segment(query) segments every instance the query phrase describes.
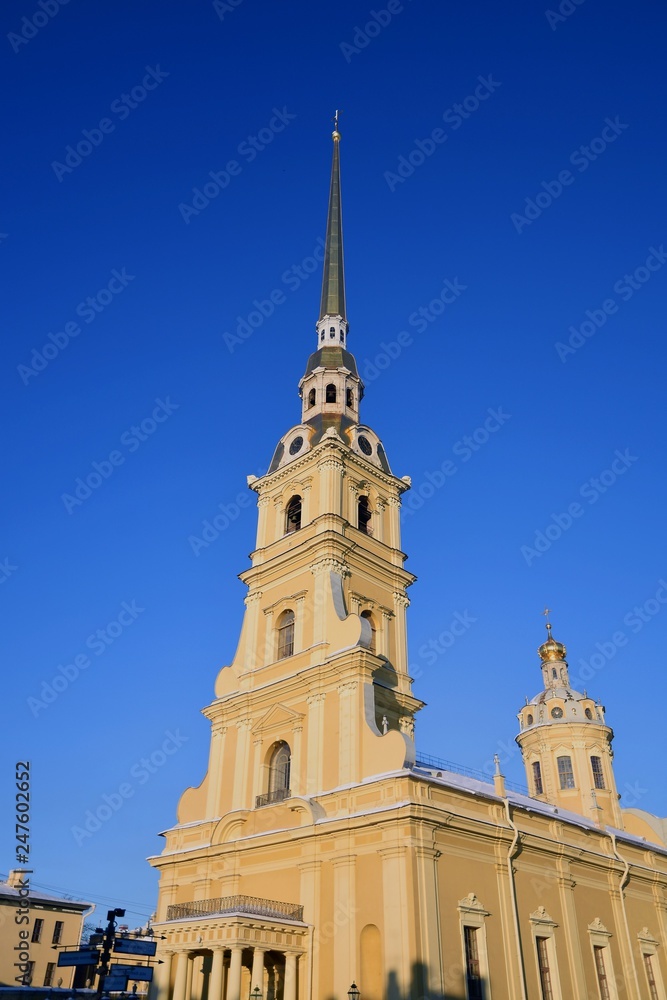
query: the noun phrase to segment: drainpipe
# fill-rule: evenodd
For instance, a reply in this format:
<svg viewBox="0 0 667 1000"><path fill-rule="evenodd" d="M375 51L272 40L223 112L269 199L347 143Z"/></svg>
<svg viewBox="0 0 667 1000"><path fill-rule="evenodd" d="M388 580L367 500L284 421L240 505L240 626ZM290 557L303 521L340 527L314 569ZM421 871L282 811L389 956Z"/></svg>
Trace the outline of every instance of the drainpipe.
<svg viewBox="0 0 667 1000"><path fill-rule="evenodd" d="M503 796L506 816L508 824L513 831L513 839L508 851L507 859L509 884L512 906L512 912L516 943L516 948L521 990L521 1000L528 1000L527 990L522 947L514 874L512 862L517 853L520 837L518 828L512 819L509 802L504 785L504 779L500 771L500 763L497 754L494 759L496 766L496 772L494 776L494 782L497 792Z"/></svg>
<svg viewBox="0 0 667 1000"><path fill-rule="evenodd" d="M624 924L628 946L635 992L636 997L640 996L639 984L637 974L632 943L626 909L624 891L630 880L630 865L628 861L622 857L618 851L616 837L614 833L609 830L609 833L615 858L622 864L624 869L619 882L619 892Z"/></svg>

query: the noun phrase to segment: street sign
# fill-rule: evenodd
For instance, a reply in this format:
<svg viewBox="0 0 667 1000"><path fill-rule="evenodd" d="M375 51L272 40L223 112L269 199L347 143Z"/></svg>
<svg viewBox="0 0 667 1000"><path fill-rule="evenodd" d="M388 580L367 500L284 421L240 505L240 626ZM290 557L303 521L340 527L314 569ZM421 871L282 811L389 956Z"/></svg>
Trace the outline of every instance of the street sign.
<svg viewBox="0 0 667 1000"><path fill-rule="evenodd" d="M153 977L153 968L146 966L137 966L114 964L111 969L113 975L122 975L133 981L143 981L150 982Z"/></svg>
<svg viewBox="0 0 667 1000"><path fill-rule="evenodd" d="M103 978L103 990L107 992L112 991L123 992L127 990L127 985L128 981L126 976L122 975L109 975Z"/></svg>
<svg viewBox="0 0 667 1000"><path fill-rule="evenodd" d="M99 951L96 949L89 949L67 952L61 952L58 956L58 966L77 966L96 965L99 958Z"/></svg>
<svg viewBox="0 0 667 1000"><path fill-rule="evenodd" d="M114 951L127 954L147 956L155 956L158 942L154 941L128 938L119 937L114 940Z"/></svg>

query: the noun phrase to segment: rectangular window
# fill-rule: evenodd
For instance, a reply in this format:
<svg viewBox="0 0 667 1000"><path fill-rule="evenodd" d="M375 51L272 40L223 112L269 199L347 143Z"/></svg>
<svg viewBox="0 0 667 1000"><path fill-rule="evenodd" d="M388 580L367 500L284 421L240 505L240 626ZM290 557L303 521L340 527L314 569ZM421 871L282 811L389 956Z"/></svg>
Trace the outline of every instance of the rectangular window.
<svg viewBox="0 0 667 1000"><path fill-rule="evenodd" d="M539 761L535 761L532 765L533 778L534 782L535 794L538 795L543 794L543 785L541 771L541 766Z"/></svg>
<svg viewBox="0 0 667 1000"><path fill-rule="evenodd" d="M467 992L468 1000L484 1000L483 993L483 985L480 970L479 953L477 939L477 928L469 926L463 926L464 933L466 968L466 974Z"/></svg>
<svg viewBox="0 0 667 1000"><path fill-rule="evenodd" d="M611 995L609 991L609 987L604 960L604 954L605 948L598 946L594 946L594 951L596 970L601 1000L611 1000Z"/></svg>
<svg viewBox="0 0 667 1000"><path fill-rule="evenodd" d="M651 1000L660 1000L659 996L652 963L652 955L648 954L643 955Z"/></svg>
<svg viewBox="0 0 667 1000"><path fill-rule="evenodd" d="M40 918L36 918L34 922L32 934L31 939L32 943L39 943L41 939L44 921Z"/></svg>
<svg viewBox="0 0 667 1000"><path fill-rule="evenodd" d="M559 756L557 759L558 771L561 789L566 789L575 788L575 785L571 758L568 756Z"/></svg>
<svg viewBox="0 0 667 1000"><path fill-rule="evenodd" d="M53 978L55 967L55 963L47 963L44 981L44 986L51 986L53 983Z"/></svg>
<svg viewBox="0 0 667 1000"><path fill-rule="evenodd" d="M34 973L35 961L29 961L25 963L27 968L25 973L23 973L23 985L32 985L32 981Z"/></svg>
<svg viewBox="0 0 667 1000"><path fill-rule="evenodd" d="M605 785L601 758L596 756L591 756L591 763L594 782L594 787L597 789L605 789Z"/></svg>
<svg viewBox="0 0 667 1000"><path fill-rule="evenodd" d="M540 980L542 1000L553 1000L553 993L549 960L548 938L538 937L537 942L538 964Z"/></svg>
<svg viewBox="0 0 667 1000"><path fill-rule="evenodd" d="M63 921L56 921L55 924L52 939L52 944L59 944L61 940L62 934L63 925Z"/></svg>

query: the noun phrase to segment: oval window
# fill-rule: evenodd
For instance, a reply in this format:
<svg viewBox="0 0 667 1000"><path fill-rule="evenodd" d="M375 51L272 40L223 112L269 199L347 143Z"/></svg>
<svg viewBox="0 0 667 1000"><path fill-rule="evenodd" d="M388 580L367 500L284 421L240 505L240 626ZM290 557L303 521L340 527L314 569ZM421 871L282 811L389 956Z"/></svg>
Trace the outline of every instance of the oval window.
<svg viewBox="0 0 667 1000"><path fill-rule="evenodd" d="M372 455L372 446L368 439L362 435L358 437L358 443L359 447L364 454L368 456Z"/></svg>
<svg viewBox="0 0 667 1000"><path fill-rule="evenodd" d="M303 443L303 437L299 436L294 438L289 447L289 452L292 456L296 454L301 450Z"/></svg>

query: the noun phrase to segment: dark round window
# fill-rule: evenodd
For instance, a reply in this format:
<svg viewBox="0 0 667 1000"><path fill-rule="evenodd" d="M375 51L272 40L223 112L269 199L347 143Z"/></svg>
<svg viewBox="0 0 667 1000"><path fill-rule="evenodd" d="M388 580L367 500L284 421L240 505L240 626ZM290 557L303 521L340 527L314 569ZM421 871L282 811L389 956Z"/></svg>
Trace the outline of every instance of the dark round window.
<svg viewBox="0 0 667 1000"><path fill-rule="evenodd" d="M587 719L591 720L593 719L593 715L591 709L587 707L585 710L585 715Z"/></svg>
<svg viewBox="0 0 667 1000"><path fill-rule="evenodd" d="M370 456L373 450L371 444L367 438L363 435L358 437L358 444L361 450L365 455Z"/></svg>
<svg viewBox="0 0 667 1000"><path fill-rule="evenodd" d="M533 716L532 714L528 714L526 718L526 723L528 726L532 726L534 721Z"/></svg>
<svg viewBox="0 0 667 1000"><path fill-rule="evenodd" d="M551 717L555 719L559 719L563 717L563 709L559 707L554 707L551 711Z"/></svg>
<svg viewBox="0 0 667 1000"><path fill-rule="evenodd" d="M303 437L299 436L293 439L289 447L289 452L292 456L296 454L301 450L303 443Z"/></svg>

